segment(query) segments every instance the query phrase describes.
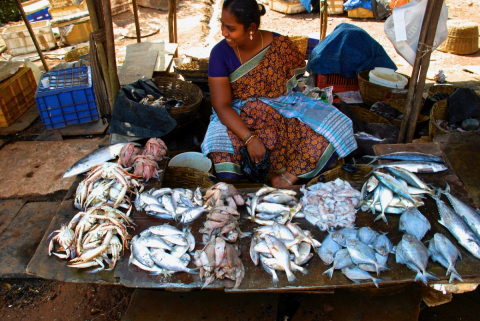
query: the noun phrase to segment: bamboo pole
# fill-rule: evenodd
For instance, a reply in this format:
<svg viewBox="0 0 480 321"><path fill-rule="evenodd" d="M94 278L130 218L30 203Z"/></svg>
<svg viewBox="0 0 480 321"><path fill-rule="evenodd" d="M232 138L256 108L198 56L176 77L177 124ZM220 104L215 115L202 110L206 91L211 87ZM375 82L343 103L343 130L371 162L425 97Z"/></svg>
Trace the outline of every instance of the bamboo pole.
<svg viewBox="0 0 480 321"><path fill-rule="evenodd" d="M112 93L111 81L110 76L108 69L108 65L106 56L105 51L104 43L100 42L99 43L95 43L97 50L99 61L102 71L107 92L110 108L112 109L114 104L115 98ZM101 29L100 26L98 17L94 2L94 0L86 0L92 26L94 32L98 32Z"/></svg>
<svg viewBox="0 0 480 321"><path fill-rule="evenodd" d="M112 96L116 98L120 86L117 72L117 68L115 52L115 46L113 29L113 25L110 0L102 0L104 20L105 25L104 26L106 37L106 55L107 59L112 91Z"/></svg>
<svg viewBox="0 0 480 321"><path fill-rule="evenodd" d="M134 13L135 27L136 29L137 43L140 43L141 41L141 32L140 28L139 23L138 11L137 0L132 0L133 9Z"/></svg>
<svg viewBox="0 0 480 321"><path fill-rule="evenodd" d="M412 108L411 116L408 120L407 135L406 133L405 143L411 143L414 137L418 115L420 113L421 103L425 85L426 77L429 66L431 53L436 33L436 31L444 0L429 0L429 2L433 2L433 7L426 37L424 44L422 47L422 60L420 68L420 73L415 95L415 99Z"/></svg>
<svg viewBox="0 0 480 321"><path fill-rule="evenodd" d="M39 54L41 61L46 72L48 72L49 68L45 60L41 49L28 19L20 2L20 0L15 0L17 7L20 12L22 17L31 37L36 49L38 54Z"/></svg>

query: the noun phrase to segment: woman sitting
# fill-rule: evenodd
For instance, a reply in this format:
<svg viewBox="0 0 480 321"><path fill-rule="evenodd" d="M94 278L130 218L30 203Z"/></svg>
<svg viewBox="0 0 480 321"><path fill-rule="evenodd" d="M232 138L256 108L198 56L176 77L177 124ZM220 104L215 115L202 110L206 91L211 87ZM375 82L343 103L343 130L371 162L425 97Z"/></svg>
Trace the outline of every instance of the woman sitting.
<svg viewBox="0 0 480 321"><path fill-rule="evenodd" d="M272 177L271 182L274 187L289 188L301 178L313 178L326 169L338 156L343 157L356 148L350 120L332 106L309 98L297 91L297 78L301 77L305 71L305 60L295 44L287 37L271 32L259 29L261 15L265 15L265 7L254 0L226 0L223 5L221 20L222 34L225 38L212 49L209 62L209 84L214 112L202 147L203 153L212 159L217 175L221 179L245 179L240 167L241 159L240 148L245 145L251 160L255 163L261 162L267 148L270 149L271 173L286 169L284 173Z"/></svg>

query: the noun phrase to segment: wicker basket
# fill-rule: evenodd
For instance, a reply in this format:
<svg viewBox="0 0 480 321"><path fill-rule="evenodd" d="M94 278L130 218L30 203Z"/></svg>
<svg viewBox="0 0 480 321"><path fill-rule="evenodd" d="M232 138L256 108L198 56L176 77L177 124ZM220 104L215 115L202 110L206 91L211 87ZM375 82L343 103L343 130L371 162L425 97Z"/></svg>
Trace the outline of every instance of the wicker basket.
<svg viewBox="0 0 480 321"><path fill-rule="evenodd" d="M83 46L73 49L66 53L64 58L65 62L71 62L80 60L82 58L85 60L89 60L88 58L90 51L90 45L85 45L87 46Z"/></svg>
<svg viewBox="0 0 480 321"><path fill-rule="evenodd" d="M474 22L470 21L454 20L450 20L447 22L448 30L448 38L438 47L438 51L449 52L453 54L463 55L472 54L476 53L479 49L479 31L478 24Z"/></svg>
<svg viewBox="0 0 480 321"><path fill-rule="evenodd" d="M323 182L333 181L338 178L348 181L365 181L365 177L369 174L373 167L362 164L357 164L358 169L356 173L351 173L344 170L339 166L325 172L321 175L313 179L307 183L307 187L313 185L319 182L320 177L324 176Z"/></svg>
<svg viewBox="0 0 480 321"><path fill-rule="evenodd" d="M366 122L376 123L380 123L391 124L388 120L383 117L376 114L364 108L357 106L351 105L350 107L354 115L360 119Z"/></svg>
<svg viewBox="0 0 480 321"><path fill-rule="evenodd" d="M369 74L370 70L365 70L358 73L358 78L361 96L364 103L369 107L370 107L375 103L379 101L383 102L387 100L391 102L395 100L403 99L407 98L408 89L402 89L404 90L390 88L375 84L369 81ZM410 81L410 77L402 74L404 76ZM407 84L405 88L408 88L408 83Z"/></svg>
<svg viewBox="0 0 480 321"><path fill-rule="evenodd" d="M396 100L386 100L385 103L398 110L403 114L404 114L406 105L407 103L407 99L398 99ZM429 120L429 116L419 114L417 120L417 126L421 123L425 122ZM402 120L397 119L393 119L389 122L399 128L401 128L401 126ZM423 108L423 104L420 109L420 113Z"/></svg>
<svg viewBox="0 0 480 321"><path fill-rule="evenodd" d="M179 79L156 77L154 80L156 85L165 96L167 98L173 98L183 101L183 106L170 108L170 116L177 121L177 128L181 127L190 123L196 119L198 108L201 103L203 96L201 89L196 85Z"/></svg>
<svg viewBox="0 0 480 321"><path fill-rule="evenodd" d="M208 68L209 58L203 59L194 60L188 63L182 64L174 67L174 72L181 74L184 78L186 80L192 81L196 81L200 80L204 81L208 79Z"/></svg>
<svg viewBox="0 0 480 321"><path fill-rule="evenodd" d="M451 94L455 91L456 87L452 85L436 85L429 87L427 93L428 91L428 96L432 96L438 92L440 92L445 93L450 95Z"/></svg>
<svg viewBox="0 0 480 321"><path fill-rule="evenodd" d="M295 44L296 44L300 52L305 56L307 51L309 37L307 36L289 36L290 40Z"/></svg>
<svg viewBox="0 0 480 321"><path fill-rule="evenodd" d="M163 187L178 188L184 188L195 189L198 187L204 188L208 188L212 186L219 181L215 176L207 172L202 171L194 168L188 167L184 167L170 166L166 168L166 170L162 184Z"/></svg>

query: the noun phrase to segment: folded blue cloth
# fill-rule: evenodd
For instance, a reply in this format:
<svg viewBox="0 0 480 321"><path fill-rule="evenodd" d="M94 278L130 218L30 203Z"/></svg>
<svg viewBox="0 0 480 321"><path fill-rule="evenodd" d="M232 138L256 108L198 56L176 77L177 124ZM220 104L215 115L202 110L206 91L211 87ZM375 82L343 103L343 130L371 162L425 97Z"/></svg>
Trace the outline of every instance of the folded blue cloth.
<svg viewBox="0 0 480 321"><path fill-rule="evenodd" d="M347 0L344 4L344 9L347 10L347 11L356 9L361 7L362 8L372 11L373 9L371 0Z"/></svg>
<svg viewBox="0 0 480 321"><path fill-rule="evenodd" d="M360 71L372 69L376 67L384 67L396 70L397 68L382 46L375 40L364 30L356 26L346 23L342 23L335 28L333 32L322 40L313 50L307 65L308 72L312 74L320 74L324 75L331 74L340 74L345 77L352 78L356 78Z"/></svg>

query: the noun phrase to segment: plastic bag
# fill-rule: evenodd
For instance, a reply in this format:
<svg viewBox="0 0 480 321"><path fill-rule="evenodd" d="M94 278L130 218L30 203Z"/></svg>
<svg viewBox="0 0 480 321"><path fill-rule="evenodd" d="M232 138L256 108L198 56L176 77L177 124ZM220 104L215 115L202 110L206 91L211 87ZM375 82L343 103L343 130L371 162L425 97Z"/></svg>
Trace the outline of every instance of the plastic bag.
<svg viewBox="0 0 480 321"><path fill-rule="evenodd" d="M239 151L242 157L241 160L241 168L244 174L248 179L249 181L257 183L261 182L266 180L268 176L271 164L270 157L271 153L270 149L266 148L266 152L263 157L259 163L254 164L251 160L246 147L242 146Z"/></svg>
<svg viewBox="0 0 480 321"><path fill-rule="evenodd" d="M396 50L409 64L413 66L415 62L419 36L421 31L423 20L427 5L428 0L420 0L411 2L402 6L394 8L391 16L387 18L384 28L385 33L394 46ZM447 21L448 17L448 10L444 1L438 23L432 50L436 48L447 39L448 35Z"/></svg>

